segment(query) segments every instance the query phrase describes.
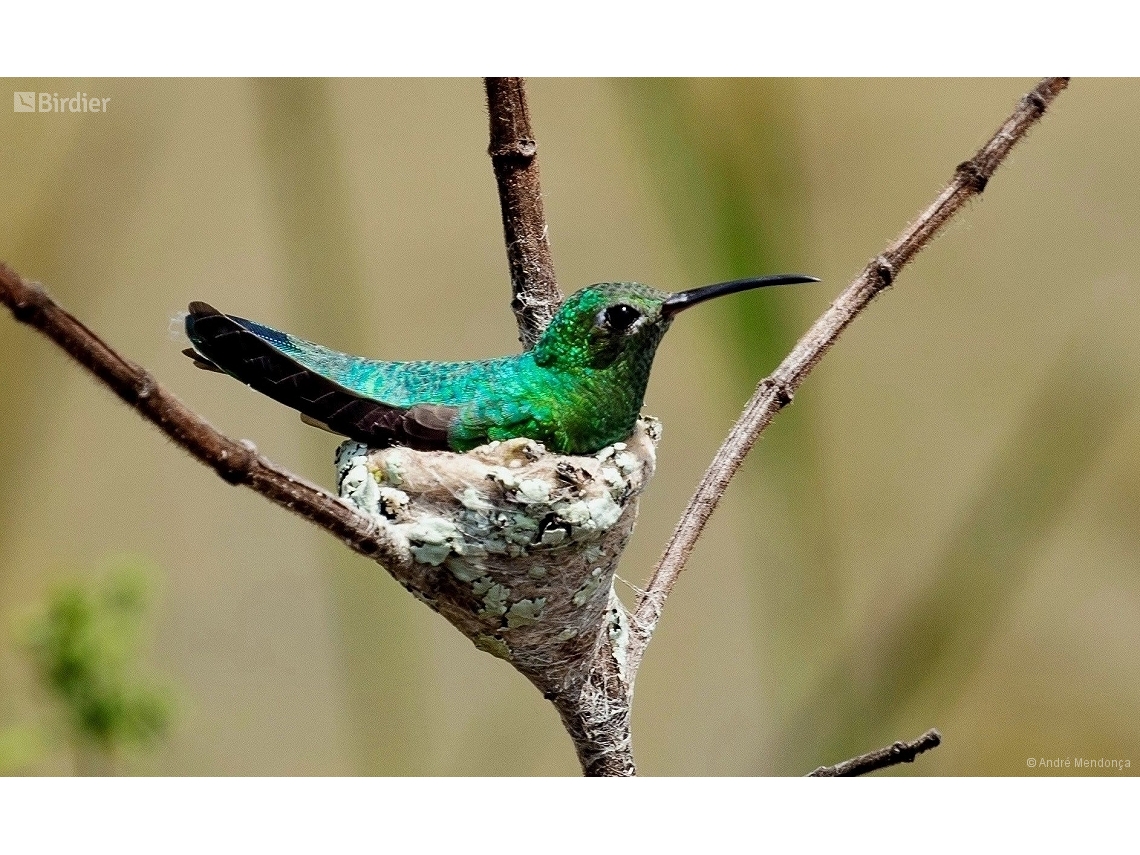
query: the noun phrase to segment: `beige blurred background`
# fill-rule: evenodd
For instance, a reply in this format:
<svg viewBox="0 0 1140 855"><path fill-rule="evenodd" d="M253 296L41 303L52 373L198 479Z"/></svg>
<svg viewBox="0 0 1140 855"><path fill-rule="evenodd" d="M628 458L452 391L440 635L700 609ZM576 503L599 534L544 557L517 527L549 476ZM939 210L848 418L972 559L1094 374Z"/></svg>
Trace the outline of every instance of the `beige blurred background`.
<svg viewBox="0 0 1140 855"><path fill-rule="evenodd" d="M1140 88L1135 81L1077 80L970 206L853 326L754 451L705 534L669 604L638 681L634 741L641 772L656 775L799 774L937 725L945 744L897 774L1050 775L1027 767L1028 758L1121 759L1140 771L1140 336ZM7 88L111 97L107 114L18 114L0 109L0 255L231 436L250 438L273 460L330 487L335 439L233 381L193 369L168 327L192 298L349 351L393 359L470 359L512 352L517 345L479 80L276 81L10 79ZM47 342L0 314L0 732L37 734L3 773L72 774L76 763L57 711L35 679L18 628L59 583L100 574L118 556L139 556L155 568L141 673L172 688L175 712L167 738L122 760L121 772L156 774L577 774L576 758L552 708L509 665L480 652L372 564L248 490L231 488L171 444ZM619 575L641 585L706 464L752 389L836 294L922 207L1001 122L1033 80L531 80L529 90L555 262L566 292L598 281L635 279L673 290L752 273L805 271L823 284L730 299L684 316L660 350L645 407L665 423L657 473Z"/></svg>

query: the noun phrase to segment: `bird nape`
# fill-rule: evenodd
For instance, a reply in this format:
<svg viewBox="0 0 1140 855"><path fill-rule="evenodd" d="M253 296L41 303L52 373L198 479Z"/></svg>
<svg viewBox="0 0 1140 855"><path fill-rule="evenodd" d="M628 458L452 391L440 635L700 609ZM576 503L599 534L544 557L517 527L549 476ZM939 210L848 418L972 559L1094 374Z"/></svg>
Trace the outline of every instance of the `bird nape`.
<svg viewBox="0 0 1140 855"><path fill-rule="evenodd" d="M565 454L589 454L629 436L639 416L656 348L677 313L709 299L762 287L820 281L807 275L784 274L735 280L671 294L636 283L600 283L578 291L564 302L532 351L494 359L460 362L397 362L373 360L342 353L240 317L228 315L203 302L191 302L184 326L194 349L184 351L200 367L230 375L279 402L299 411L304 421L375 447L402 445L421 450L466 451L490 441L526 437L544 443L549 450Z"/></svg>

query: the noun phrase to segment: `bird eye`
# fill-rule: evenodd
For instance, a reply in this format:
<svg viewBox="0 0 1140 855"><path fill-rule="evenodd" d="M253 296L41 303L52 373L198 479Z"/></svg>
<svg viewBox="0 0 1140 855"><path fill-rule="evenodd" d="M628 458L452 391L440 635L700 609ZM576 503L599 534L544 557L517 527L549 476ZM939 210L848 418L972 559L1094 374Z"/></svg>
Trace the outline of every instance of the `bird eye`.
<svg viewBox="0 0 1140 855"><path fill-rule="evenodd" d="M643 314L635 308L625 304L618 304L606 308L603 313L605 325L616 332L623 332L629 329Z"/></svg>

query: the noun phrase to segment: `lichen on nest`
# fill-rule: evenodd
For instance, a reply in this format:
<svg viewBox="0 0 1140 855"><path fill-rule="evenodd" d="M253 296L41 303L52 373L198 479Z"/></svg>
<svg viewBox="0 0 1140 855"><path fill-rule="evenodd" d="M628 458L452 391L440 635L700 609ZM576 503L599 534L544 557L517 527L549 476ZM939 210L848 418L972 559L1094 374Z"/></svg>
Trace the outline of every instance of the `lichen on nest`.
<svg viewBox="0 0 1140 855"><path fill-rule="evenodd" d="M420 452L401 447L373 449L349 440L336 452L340 496L407 541L414 562L421 568L423 583L415 593L447 617L481 649L510 660L528 675L560 658L559 648L595 644L615 618L606 619L614 568L636 519L637 498L653 474L660 424L645 417L629 438L585 457L551 454L538 442L521 438L485 445L466 453Z"/></svg>

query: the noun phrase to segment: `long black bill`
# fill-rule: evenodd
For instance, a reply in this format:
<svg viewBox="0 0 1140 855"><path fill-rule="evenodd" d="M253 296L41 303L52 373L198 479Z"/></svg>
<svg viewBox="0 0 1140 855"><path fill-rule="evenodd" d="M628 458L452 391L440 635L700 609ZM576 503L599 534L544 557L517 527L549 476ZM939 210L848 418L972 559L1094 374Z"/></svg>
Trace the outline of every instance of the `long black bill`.
<svg viewBox="0 0 1140 855"><path fill-rule="evenodd" d="M661 312L664 317L668 318L683 310L710 299L726 295L759 288L780 285L819 282L819 278L798 274L778 274L769 276L745 278L706 286L676 293L669 297L662 306Z"/></svg>

